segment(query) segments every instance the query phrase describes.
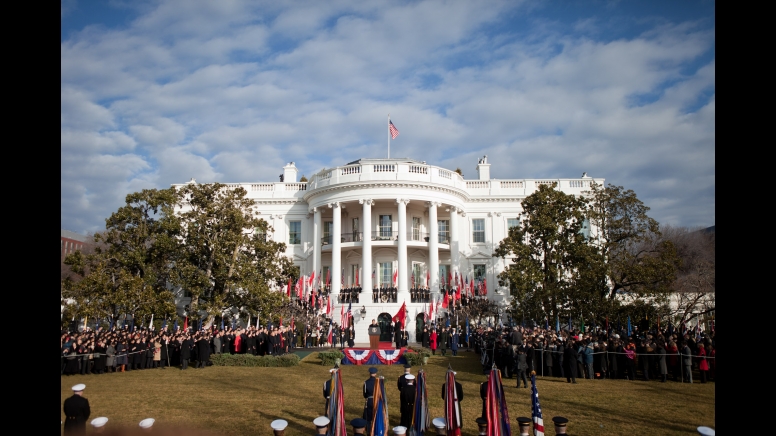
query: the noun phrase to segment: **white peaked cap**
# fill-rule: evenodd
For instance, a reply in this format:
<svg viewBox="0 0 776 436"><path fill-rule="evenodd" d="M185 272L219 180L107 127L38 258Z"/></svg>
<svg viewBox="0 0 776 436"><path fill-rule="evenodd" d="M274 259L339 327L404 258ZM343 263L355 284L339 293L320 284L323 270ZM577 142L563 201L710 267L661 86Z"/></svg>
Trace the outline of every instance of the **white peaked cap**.
<svg viewBox="0 0 776 436"><path fill-rule="evenodd" d="M97 418L96 418L91 421L91 425L96 428L102 427L108 422L108 418L106 417L99 417Z"/></svg>
<svg viewBox="0 0 776 436"><path fill-rule="evenodd" d="M72 391L76 392L85 390L85 384L77 384L71 387Z"/></svg>
<svg viewBox="0 0 776 436"><path fill-rule="evenodd" d="M139 425L140 427L145 429L150 428L152 427L155 421L155 419L153 418L148 418L141 421L140 421Z"/></svg>
<svg viewBox="0 0 776 436"><path fill-rule="evenodd" d="M326 416L321 416L316 418L313 422L313 424L317 427L323 427L327 426L330 422L330 421Z"/></svg>
<svg viewBox="0 0 776 436"><path fill-rule="evenodd" d="M279 419L277 420L272 421L270 425L273 430L283 430L287 427L288 423L286 420Z"/></svg>

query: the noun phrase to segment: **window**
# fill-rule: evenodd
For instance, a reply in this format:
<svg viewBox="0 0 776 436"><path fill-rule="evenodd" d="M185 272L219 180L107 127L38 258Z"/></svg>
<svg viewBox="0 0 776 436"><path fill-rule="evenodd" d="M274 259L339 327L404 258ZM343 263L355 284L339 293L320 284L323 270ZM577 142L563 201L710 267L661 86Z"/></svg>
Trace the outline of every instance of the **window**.
<svg viewBox="0 0 776 436"><path fill-rule="evenodd" d="M256 237L258 240L266 242L266 233L262 228L258 227L256 227L255 230Z"/></svg>
<svg viewBox="0 0 776 436"><path fill-rule="evenodd" d="M415 263L414 262L413 267L414 287L419 288L425 284L425 277L422 272L420 263Z"/></svg>
<svg viewBox="0 0 776 436"><path fill-rule="evenodd" d="M353 218L352 221L352 241L356 242L361 240L359 236L360 236L359 228L359 218Z"/></svg>
<svg viewBox="0 0 776 436"><path fill-rule="evenodd" d="M358 264L354 264L352 265L351 266L350 282L354 285L359 284L362 282L362 278L360 275L359 270L359 266ZM358 280L355 279L358 278Z"/></svg>
<svg viewBox="0 0 776 436"><path fill-rule="evenodd" d="M392 235L392 215L379 215L379 235L381 239L386 238L390 238Z"/></svg>
<svg viewBox="0 0 776 436"><path fill-rule="evenodd" d="M486 265L484 264L476 264L474 265L473 266L474 272L473 276L476 281L481 281L486 278Z"/></svg>
<svg viewBox="0 0 776 436"><path fill-rule="evenodd" d="M448 275L450 271L450 265L439 265L439 279L440 283L439 284L441 289L447 285L450 279Z"/></svg>
<svg viewBox="0 0 776 436"><path fill-rule="evenodd" d="M414 241L421 241L420 232L421 219L418 217L412 217L412 238L410 238Z"/></svg>
<svg viewBox="0 0 776 436"><path fill-rule="evenodd" d="M582 226L580 230L580 233L584 235L585 239L589 239L590 235L590 223L589 219L585 218L582 223Z"/></svg>
<svg viewBox="0 0 776 436"><path fill-rule="evenodd" d="M518 218L508 218L507 221L507 231L512 228L517 227L519 226L520 222Z"/></svg>
<svg viewBox="0 0 776 436"><path fill-rule="evenodd" d="M485 219L472 219L472 228L473 232L472 237L472 241L475 243L485 243Z"/></svg>
<svg viewBox="0 0 776 436"><path fill-rule="evenodd" d="M332 244L333 222L331 221L327 221L323 223L323 245L330 244Z"/></svg>
<svg viewBox="0 0 776 436"><path fill-rule="evenodd" d="M449 242L449 220L438 220L438 239L439 243L448 244Z"/></svg>
<svg viewBox="0 0 776 436"><path fill-rule="evenodd" d="M301 244L301 221L289 221L289 245L296 245Z"/></svg>
<svg viewBox="0 0 776 436"><path fill-rule="evenodd" d="M392 262L379 263L379 271L380 285L392 286Z"/></svg>

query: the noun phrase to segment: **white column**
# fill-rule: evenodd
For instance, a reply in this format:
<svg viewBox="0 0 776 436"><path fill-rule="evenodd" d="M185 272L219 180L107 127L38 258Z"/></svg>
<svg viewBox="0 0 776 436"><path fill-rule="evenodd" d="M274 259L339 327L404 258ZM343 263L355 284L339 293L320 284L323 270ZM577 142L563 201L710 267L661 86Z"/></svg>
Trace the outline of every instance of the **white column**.
<svg viewBox="0 0 776 436"><path fill-rule="evenodd" d="M501 294L500 288L498 284L497 273L496 269L498 258L492 257L489 263L490 265L488 283L491 284L491 276L492 278L492 287L494 294L496 293ZM501 219L501 212L492 212L489 214L492 219L490 221L490 241L485 241L490 244L491 250L495 250L496 242L496 221ZM488 234L486 230L486 235Z"/></svg>
<svg viewBox="0 0 776 436"><path fill-rule="evenodd" d="M372 302L372 271L373 267L372 263L371 242L371 234L372 230L371 219L371 205L374 200L368 199L362 199L358 202L362 204L362 271L360 279L362 288L359 301L363 304Z"/></svg>
<svg viewBox="0 0 776 436"><path fill-rule="evenodd" d="M458 209L452 206L449 208L450 214L450 239L451 261L451 267L454 277L458 277L455 275L458 271L459 255L459 247L458 222Z"/></svg>
<svg viewBox="0 0 776 436"><path fill-rule="evenodd" d="M439 280L438 276L439 268L438 241L438 225L437 208L440 203L432 202L428 202L429 210L429 264L430 282L429 287L434 300L439 299Z"/></svg>
<svg viewBox="0 0 776 436"><path fill-rule="evenodd" d="M406 199L397 199L398 207L398 217L399 221L398 226L398 273L397 296L397 302L401 302L405 300L409 301L410 297L408 283L409 282L407 260L407 231L406 206L410 200Z"/></svg>
<svg viewBox="0 0 776 436"><path fill-rule="evenodd" d="M313 231L313 244L314 248L313 259L313 271L317 278L321 273L321 248L322 226L322 218L321 209L315 206L312 210L314 214Z"/></svg>
<svg viewBox="0 0 776 436"><path fill-rule="evenodd" d="M329 203L328 206L332 208L333 214L332 245L332 270L331 277L332 281L331 286L331 295L332 301L338 301L339 294L341 287L341 205L338 201L334 203Z"/></svg>

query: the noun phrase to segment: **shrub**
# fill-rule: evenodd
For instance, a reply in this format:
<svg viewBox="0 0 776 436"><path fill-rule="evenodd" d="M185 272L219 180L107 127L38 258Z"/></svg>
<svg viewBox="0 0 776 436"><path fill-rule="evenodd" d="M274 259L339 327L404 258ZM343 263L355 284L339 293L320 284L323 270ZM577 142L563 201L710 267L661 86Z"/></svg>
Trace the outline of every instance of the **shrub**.
<svg viewBox="0 0 776 436"><path fill-rule="evenodd" d="M331 366L335 364L335 359L342 359L346 356L341 351L335 350L333 351L326 351L318 353L318 357L321 361L324 366L328 365Z"/></svg>
<svg viewBox="0 0 776 436"><path fill-rule="evenodd" d="M300 361L299 357L295 354L287 354L280 356L269 355L265 356L255 356L248 354L214 354L209 358L214 366L235 366L258 367L286 367L297 366Z"/></svg>
<svg viewBox="0 0 776 436"><path fill-rule="evenodd" d="M407 347L407 349L413 352L415 352L422 355L426 357L430 357L432 354L431 350L427 348L409 346L411 347Z"/></svg>

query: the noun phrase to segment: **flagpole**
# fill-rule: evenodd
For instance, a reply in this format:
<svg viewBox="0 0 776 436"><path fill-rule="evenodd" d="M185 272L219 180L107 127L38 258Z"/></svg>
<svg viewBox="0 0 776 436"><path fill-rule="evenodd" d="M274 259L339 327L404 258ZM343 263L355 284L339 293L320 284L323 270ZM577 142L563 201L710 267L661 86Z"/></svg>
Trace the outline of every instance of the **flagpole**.
<svg viewBox="0 0 776 436"><path fill-rule="evenodd" d="M390 114L388 114L388 123L387 127L388 131L388 159L390 159L390 144L391 140L390 123Z"/></svg>

